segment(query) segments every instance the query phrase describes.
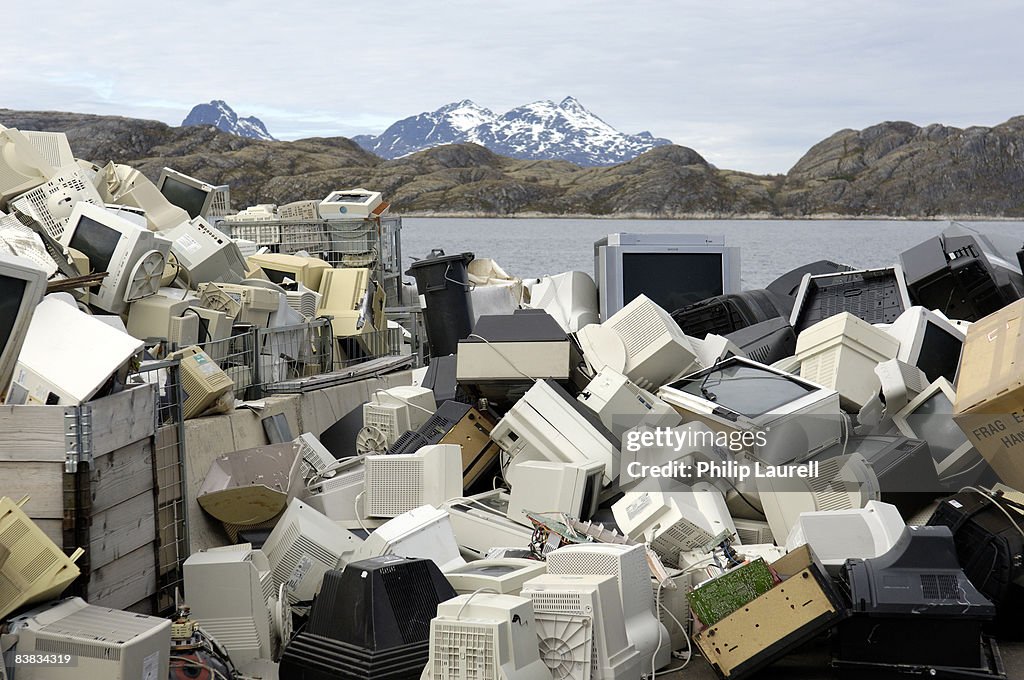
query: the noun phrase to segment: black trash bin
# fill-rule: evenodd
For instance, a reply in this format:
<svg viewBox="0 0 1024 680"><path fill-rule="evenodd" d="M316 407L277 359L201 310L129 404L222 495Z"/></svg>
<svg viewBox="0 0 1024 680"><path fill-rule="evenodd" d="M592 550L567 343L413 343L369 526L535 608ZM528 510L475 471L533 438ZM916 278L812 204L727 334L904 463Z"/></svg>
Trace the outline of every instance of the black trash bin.
<svg viewBox="0 0 1024 680"><path fill-rule="evenodd" d="M469 252L453 255L445 255L442 249L434 249L427 257L414 262L406 274L415 277L418 290L424 310L424 319L431 356L446 356L457 352L458 341L472 333L473 315L467 266L474 258L474 254Z"/></svg>

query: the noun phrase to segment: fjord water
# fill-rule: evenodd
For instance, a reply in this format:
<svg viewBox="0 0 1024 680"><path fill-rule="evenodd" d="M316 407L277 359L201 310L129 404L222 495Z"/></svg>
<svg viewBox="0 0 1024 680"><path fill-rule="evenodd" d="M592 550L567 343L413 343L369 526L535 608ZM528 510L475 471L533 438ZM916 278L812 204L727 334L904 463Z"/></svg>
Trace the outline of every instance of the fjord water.
<svg viewBox="0 0 1024 680"><path fill-rule="evenodd" d="M415 258L425 257L432 248L442 248L449 254L468 251L478 256L494 258L508 273L525 278L576 270L593 273L593 242L609 233L633 232L719 234L725 236L727 245L741 246L742 284L745 289L762 287L779 275L799 265L821 259L829 259L857 267L879 267L896 263L900 252L940 232L949 226L949 221L867 220L667 220L472 218L403 218L402 245L405 268ZM964 225L986 232L1017 236L1024 245L1024 222L979 222L961 221Z"/></svg>

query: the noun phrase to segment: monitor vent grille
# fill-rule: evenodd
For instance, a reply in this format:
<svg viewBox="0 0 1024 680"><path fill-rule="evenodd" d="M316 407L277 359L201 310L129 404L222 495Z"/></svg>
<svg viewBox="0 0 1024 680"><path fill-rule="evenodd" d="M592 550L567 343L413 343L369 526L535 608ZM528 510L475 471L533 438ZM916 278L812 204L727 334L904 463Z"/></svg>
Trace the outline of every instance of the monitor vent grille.
<svg viewBox="0 0 1024 680"><path fill-rule="evenodd" d="M926 600L960 600L960 587L956 576L949 574L924 574L920 576L923 596Z"/></svg>
<svg viewBox="0 0 1024 680"><path fill-rule="evenodd" d="M499 676L496 670L496 651L498 647L495 629L466 623L451 623L438 621L435 625L432 636L432 650L433 655L432 676L435 680L498 680Z"/></svg>

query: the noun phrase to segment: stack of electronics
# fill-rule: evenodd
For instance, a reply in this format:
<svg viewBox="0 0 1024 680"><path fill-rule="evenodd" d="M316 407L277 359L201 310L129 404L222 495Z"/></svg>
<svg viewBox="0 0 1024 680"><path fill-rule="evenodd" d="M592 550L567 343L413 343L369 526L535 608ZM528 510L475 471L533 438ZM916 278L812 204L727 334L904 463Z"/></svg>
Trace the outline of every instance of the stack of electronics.
<svg viewBox="0 0 1024 680"><path fill-rule="evenodd" d="M762 290L741 290L739 250L710 235L613 234L594 245L594 275L569 271L525 285L512 313L472 315L466 253L423 260L437 277L419 281L433 361L380 389L367 389L323 436L269 436L273 444L229 453L201 471L200 508L226 525L224 547L195 554L186 565L185 598L195 598L194 615L237 665L279 659L279 678L466 678L640 680L700 651L721 678L742 679L834 628L836 666L978 677L999 676L998 647L982 633L1012 629L1020 614L1024 525L1021 418L1003 415L1024 412L1022 271L1003 245L960 227L902 254L898 265L860 270L822 260L788 272ZM181 362L184 418L234 407L246 351L301 367L306 354L287 355L274 340L243 343L329 316L332 354L343 361L372 353L372 335L386 328L384 291L370 267L330 265L325 259L246 248L219 232L226 196L222 189L167 169L156 185L128 166L50 162L22 132L0 130L1 159L18 157L17 174L1 174L0 201L39 242L10 225L13 243L35 259L0 254L0 284L9 314L0 367L7 403L77 405L122 387L133 360L171 357ZM164 677L167 657L148 649L165 631L147 618L132 628L114 611L95 612L79 601L53 602L75 571L71 560L14 587L17 597L0 614L13 620L19 650L95 614L121 634L109 675ZM377 193L352 189L315 202L250 208L246 225L379 216L386 207ZM0 576L23 579L36 565L0 520ZM67 294L42 299L47 283L83 275L98 275Z"/></svg>
<svg viewBox="0 0 1024 680"><path fill-rule="evenodd" d="M230 190L164 167L155 183L133 167L112 162L103 167L75 159L65 134L0 128L0 210L0 271L8 304L5 343L0 360L0 392L9 404L77 405L124 388L130 364L141 359L145 375L147 361L182 357L173 351L203 352L201 365L182 366L182 382L189 382L186 419L212 408L227 391L243 396L250 384L309 377L334 367L325 349L310 342L306 325L320 317L331 317L333 334L339 341L355 337L354 347L333 346L331 356L366 359L391 350L367 335L385 329L382 291L365 268L334 271L331 265L315 257L246 251L217 227L230 213ZM335 210L377 209L382 203L379 193L355 190L336 193ZM46 289L64 291L65 308L50 306L32 317ZM267 330L259 347L249 336ZM271 332L280 328L297 329L288 334ZM218 408L232 408L228 398Z"/></svg>

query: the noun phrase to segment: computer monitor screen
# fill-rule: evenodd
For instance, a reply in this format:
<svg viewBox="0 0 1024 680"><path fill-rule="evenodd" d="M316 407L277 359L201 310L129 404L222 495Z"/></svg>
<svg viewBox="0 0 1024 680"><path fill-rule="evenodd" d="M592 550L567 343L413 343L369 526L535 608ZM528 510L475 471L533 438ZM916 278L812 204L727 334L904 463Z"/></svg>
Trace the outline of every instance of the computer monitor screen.
<svg viewBox="0 0 1024 680"><path fill-rule="evenodd" d="M28 280L0 275L0 354L9 342L23 304L23 300Z"/></svg>
<svg viewBox="0 0 1024 680"><path fill-rule="evenodd" d="M296 279L296 275L294 272L290 272L266 268L267 267L260 267L269 280L274 283L283 284L285 279L294 280Z"/></svg>
<svg viewBox="0 0 1024 680"><path fill-rule="evenodd" d="M161 187L161 193L173 204L185 210L191 219L201 215L209 193L207 190L191 186L172 177L166 176Z"/></svg>
<svg viewBox="0 0 1024 680"><path fill-rule="evenodd" d="M627 253L622 254L623 304L627 304L641 294L645 294L660 306L670 312L711 297L723 294L722 253Z"/></svg>
<svg viewBox="0 0 1024 680"><path fill-rule="evenodd" d="M752 365L734 362L683 379L668 386L713 402L749 418L759 417L814 392L815 388L809 384L792 380L785 376Z"/></svg>
<svg viewBox="0 0 1024 680"><path fill-rule="evenodd" d="M943 376L951 382L954 380L963 344L962 339L950 333L934 323L928 322L926 326L918 358L916 364L926 375L931 381Z"/></svg>
<svg viewBox="0 0 1024 680"><path fill-rule="evenodd" d="M76 228L70 241L69 246L79 251L89 258L90 266L93 272L108 272L111 259L121 237L122 233L84 215L79 218Z"/></svg>

